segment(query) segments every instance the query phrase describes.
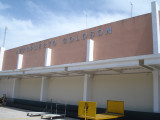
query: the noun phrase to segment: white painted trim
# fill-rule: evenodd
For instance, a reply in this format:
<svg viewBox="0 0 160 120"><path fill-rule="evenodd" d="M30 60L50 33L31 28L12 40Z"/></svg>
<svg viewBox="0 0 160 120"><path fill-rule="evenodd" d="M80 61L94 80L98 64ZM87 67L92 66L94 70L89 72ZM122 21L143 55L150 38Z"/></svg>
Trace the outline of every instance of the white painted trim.
<svg viewBox="0 0 160 120"><path fill-rule="evenodd" d="M18 54L17 67L17 69L21 69L22 68L23 60L23 55L22 54Z"/></svg>
<svg viewBox="0 0 160 120"><path fill-rule="evenodd" d="M42 77L41 86L40 99L40 101L42 101L46 102L48 97L48 90L47 92L48 88L48 78L46 77Z"/></svg>
<svg viewBox="0 0 160 120"><path fill-rule="evenodd" d="M2 71L3 63L4 56L5 48L4 47L0 47L0 71Z"/></svg>
<svg viewBox="0 0 160 120"><path fill-rule="evenodd" d="M160 72L157 70L155 70L151 73L153 73L153 112L158 113L160 113Z"/></svg>
<svg viewBox="0 0 160 120"><path fill-rule="evenodd" d="M53 51L49 48L46 48L45 59L45 65L43 66L50 66L51 64L51 51Z"/></svg>
<svg viewBox="0 0 160 120"><path fill-rule="evenodd" d="M151 3L152 13L152 26L153 40L153 53L155 54L159 54L160 52L160 42L159 27L159 8L157 3L155 2L157 1L155 1Z"/></svg>
<svg viewBox="0 0 160 120"><path fill-rule="evenodd" d="M90 39L88 40L87 41L87 49L86 58L86 62L93 61L94 49L94 41Z"/></svg>

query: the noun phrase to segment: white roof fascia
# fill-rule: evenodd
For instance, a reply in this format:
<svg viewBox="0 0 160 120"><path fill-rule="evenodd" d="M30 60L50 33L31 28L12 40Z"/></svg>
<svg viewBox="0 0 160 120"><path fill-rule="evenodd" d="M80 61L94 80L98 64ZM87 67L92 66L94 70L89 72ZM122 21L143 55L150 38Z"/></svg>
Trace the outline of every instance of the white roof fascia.
<svg viewBox="0 0 160 120"><path fill-rule="evenodd" d="M159 64L160 66L160 58L151 58L149 59L144 59L144 65L154 65Z"/></svg>
<svg viewBox="0 0 160 120"><path fill-rule="evenodd" d="M67 71L72 71L87 70L108 68L123 67L139 66L139 60L144 60L144 64L147 65L156 64L160 64L160 54L155 54L157 55L151 54L149 55L136 56L128 57L118 58L114 59L100 60L87 62L83 62L67 64L58 65L50 66L39 67L31 68L27 68L19 70L14 70L0 71L0 76L20 75L34 74L45 73L63 72L66 72L66 67L67 69Z"/></svg>
<svg viewBox="0 0 160 120"><path fill-rule="evenodd" d="M139 66L139 61L137 60L129 60L127 61L123 61L109 62L97 63L87 64L83 64L76 66L72 66L68 67L68 71L75 71L84 70L99 69L109 68L122 67L137 66Z"/></svg>
<svg viewBox="0 0 160 120"><path fill-rule="evenodd" d="M42 69L34 69L25 71L24 74L33 74L46 73L60 72L64 72L64 68L55 68L51 69L51 68L46 69L40 68Z"/></svg>
<svg viewBox="0 0 160 120"><path fill-rule="evenodd" d="M17 71L11 70L13 71L4 71L0 72L0 76L5 76L18 75L23 75L23 71Z"/></svg>

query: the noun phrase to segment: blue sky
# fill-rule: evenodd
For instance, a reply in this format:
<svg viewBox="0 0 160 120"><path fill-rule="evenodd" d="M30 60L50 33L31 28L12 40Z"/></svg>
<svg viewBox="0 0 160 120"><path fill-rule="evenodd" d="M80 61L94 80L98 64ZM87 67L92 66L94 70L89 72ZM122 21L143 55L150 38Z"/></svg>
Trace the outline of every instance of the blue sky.
<svg viewBox="0 0 160 120"><path fill-rule="evenodd" d="M133 16L137 16L143 14L151 12L151 4L152 0L95 0L0 0L0 46L2 46L4 35L4 30L6 25L8 28L6 38L5 49L9 49L38 41L39 41L54 37L73 32L81 30L86 29L86 13L87 15L87 28L89 28L100 25L112 22L123 19L129 18L131 15L131 7L130 2L134 3L133 4ZM160 8L160 0L155 0L158 4Z"/></svg>

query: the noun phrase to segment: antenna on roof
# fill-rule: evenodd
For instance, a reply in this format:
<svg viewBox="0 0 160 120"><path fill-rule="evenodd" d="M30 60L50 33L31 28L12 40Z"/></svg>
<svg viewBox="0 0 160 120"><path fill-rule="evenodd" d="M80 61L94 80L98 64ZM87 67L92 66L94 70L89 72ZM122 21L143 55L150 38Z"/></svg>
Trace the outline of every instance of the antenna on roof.
<svg viewBox="0 0 160 120"><path fill-rule="evenodd" d="M87 28L87 13L88 12L84 11L84 14L86 18L86 30Z"/></svg>
<svg viewBox="0 0 160 120"><path fill-rule="evenodd" d="M131 18L132 16L133 4L134 3L130 2L131 8Z"/></svg>
<svg viewBox="0 0 160 120"><path fill-rule="evenodd" d="M3 48L5 45L6 33L6 32L8 28L6 25L4 35L3 46L2 44Z"/></svg>
<svg viewBox="0 0 160 120"><path fill-rule="evenodd" d="M86 30L87 28L87 11L86 13Z"/></svg>

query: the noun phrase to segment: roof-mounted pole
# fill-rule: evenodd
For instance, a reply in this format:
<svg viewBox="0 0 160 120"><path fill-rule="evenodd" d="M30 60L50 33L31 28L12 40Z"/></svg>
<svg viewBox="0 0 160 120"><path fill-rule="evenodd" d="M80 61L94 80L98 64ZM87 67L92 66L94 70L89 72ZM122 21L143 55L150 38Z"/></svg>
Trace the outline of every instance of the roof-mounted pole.
<svg viewBox="0 0 160 120"><path fill-rule="evenodd" d="M7 29L8 29L6 25L4 35L3 46L2 44L3 48L5 45L6 33Z"/></svg>

